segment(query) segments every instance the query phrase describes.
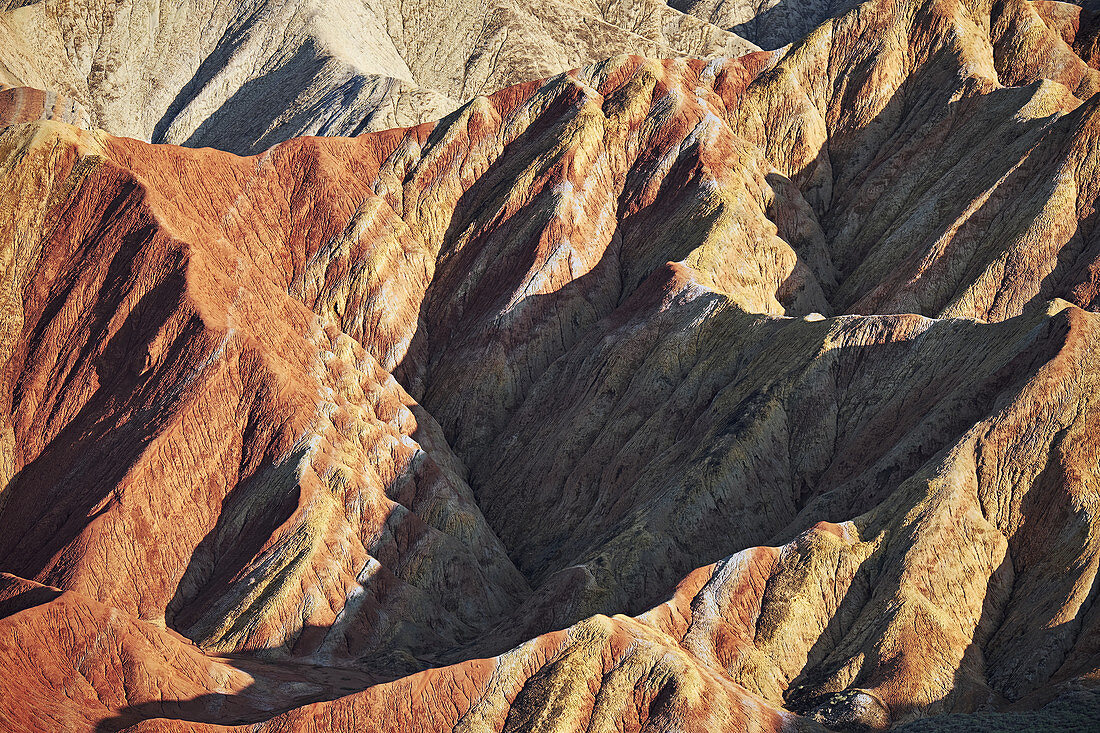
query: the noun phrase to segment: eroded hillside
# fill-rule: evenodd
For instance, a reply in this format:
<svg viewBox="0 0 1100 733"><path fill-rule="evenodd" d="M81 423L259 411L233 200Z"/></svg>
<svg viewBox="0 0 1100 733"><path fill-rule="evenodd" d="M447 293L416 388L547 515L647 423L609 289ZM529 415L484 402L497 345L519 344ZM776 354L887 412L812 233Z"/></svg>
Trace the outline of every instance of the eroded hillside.
<svg viewBox="0 0 1100 733"><path fill-rule="evenodd" d="M626 52L661 57L742 54L757 48L735 34L669 7L661 0L598 1L542 0L532 3L453 0L199 0L188 3L86 0L36 0L0 4L0 55L0 87L44 89L62 95L86 112L91 126L138 139L253 154L298 135L347 135L437 119L476 96Z"/></svg>
<svg viewBox="0 0 1100 733"><path fill-rule="evenodd" d="M596 731L881 729L940 714L985 712L966 721L1100 717L1100 609L1094 603L1100 549L1097 277L1100 247L1095 230L1100 119L1093 15L1055 2L868 1L825 23L787 50L707 61L623 56L475 99L439 122L345 138L295 138L253 157L142 142L51 121L24 122L28 102L6 106L12 123L0 137L3 388L0 394L0 722L15 730L337 730Z"/></svg>

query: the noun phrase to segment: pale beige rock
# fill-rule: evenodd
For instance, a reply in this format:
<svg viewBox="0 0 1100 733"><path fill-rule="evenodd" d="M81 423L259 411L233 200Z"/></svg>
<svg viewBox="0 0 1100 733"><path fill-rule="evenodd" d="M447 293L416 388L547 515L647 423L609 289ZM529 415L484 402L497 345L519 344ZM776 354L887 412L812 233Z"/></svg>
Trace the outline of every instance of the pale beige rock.
<svg viewBox="0 0 1100 733"><path fill-rule="evenodd" d="M424 0L202 0L187 3L132 0L43 0L24 5L12 4L0 16L0 83L39 88L64 95L90 111L91 124L112 133L155 142L216 147L243 154L257 152L296 135L346 135L436 119L473 97L516 83L542 78L623 52L669 56L739 55L756 48L739 37L653 0L598 4L569 0L541 0L532 4L493 0L440 2Z"/></svg>
<svg viewBox="0 0 1100 733"><path fill-rule="evenodd" d="M775 49L799 40L830 17L838 15L857 4L857 0L670 0L669 5L717 26L734 32L765 49Z"/></svg>

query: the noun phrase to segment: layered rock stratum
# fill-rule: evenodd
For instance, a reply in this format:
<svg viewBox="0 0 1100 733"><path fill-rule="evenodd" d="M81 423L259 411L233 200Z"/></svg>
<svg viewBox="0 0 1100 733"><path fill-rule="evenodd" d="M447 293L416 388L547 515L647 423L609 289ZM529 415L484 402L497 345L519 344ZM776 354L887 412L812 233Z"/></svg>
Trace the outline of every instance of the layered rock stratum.
<svg viewBox="0 0 1100 733"><path fill-rule="evenodd" d="M103 114L32 89L4 90L0 155L0 728L7 730L740 731L1090 729L1100 718L1100 481L1098 168L1100 131L1095 15L1074 6L1023 0L870 0L830 19L787 49L705 61L622 56L476 98L439 122L357 136L293 138L254 156L147 143L76 126Z"/></svg>

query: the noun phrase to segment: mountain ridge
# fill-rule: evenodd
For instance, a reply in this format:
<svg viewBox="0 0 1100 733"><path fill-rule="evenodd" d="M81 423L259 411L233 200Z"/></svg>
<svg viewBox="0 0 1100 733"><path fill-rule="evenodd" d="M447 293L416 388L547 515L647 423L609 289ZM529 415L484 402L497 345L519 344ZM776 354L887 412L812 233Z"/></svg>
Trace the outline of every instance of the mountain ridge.
<svg viewBox="0 0 1100 733"><path fill-rule="evenodd" d="M20 104L0 137L4 350L0 522L17 530L0 539L0 653L8 670L0 719L15 729L177 730L239 725L271 730L341 730L368 719L387 729L584 730L884 728L946 713L1031 711L1079 697L1093 711L1098 664L1095 359L1096 72L1063 21L1071 12L1045 3L870 0L823 25L790 49L708 61L623 56L475 99L438 122L349 137L294 138L245 159L222 151L153 145L29 116Z"/></svg>
<svg viewBox="0 0 1100 733"><path fill-rule="evenodd" d="M181 6L127 2L120 6L77 0L47 0L10 6L0 16L0 85L46 89L84 107L93 126L148 141L221 148L242 154L255 153L300 134L343 135L413 124L444 115L479 93L559 72L624 51L673 56L742 52L756 48L736 35L671 8L659 0L624 3L587 3L547 0L527 7L505 2L312 2L305 0L206 0Z"/></svg>

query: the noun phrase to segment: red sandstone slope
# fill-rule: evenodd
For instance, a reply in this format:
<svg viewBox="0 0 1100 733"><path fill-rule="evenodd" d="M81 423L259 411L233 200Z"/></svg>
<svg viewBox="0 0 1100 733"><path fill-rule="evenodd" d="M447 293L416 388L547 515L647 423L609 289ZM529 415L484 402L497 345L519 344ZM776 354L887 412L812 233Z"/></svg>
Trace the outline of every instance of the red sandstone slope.
<svg viewBox="0 0 1100 733"><path fill-rule="evenodd" d="M887 725L937 713L1038 707L1069 694L1090 695L1100 670L1100 616L1093 602L1100 548L1097 501L1096 316L1097 76L1080 17L1050 4L870 1L822 27L787 52L708 62L621 58L477 99L442 122L346 139L297 138L252 158L136 142L49 122L10 125L0 136L3 372L0 411L1 723L12 729L190 730L195 725L259 724L266 730L788 730Z"/></svg>

